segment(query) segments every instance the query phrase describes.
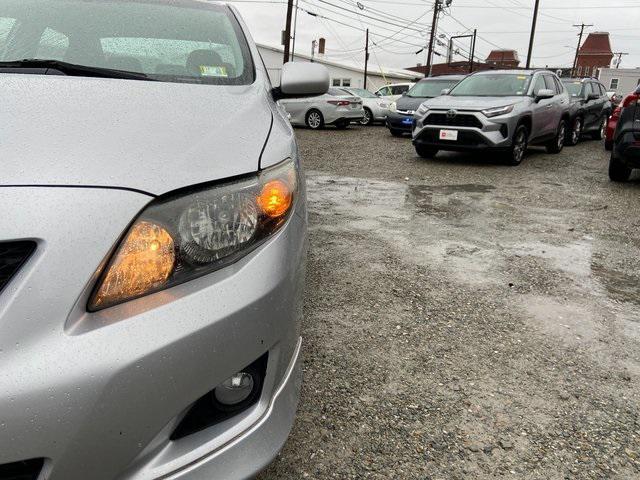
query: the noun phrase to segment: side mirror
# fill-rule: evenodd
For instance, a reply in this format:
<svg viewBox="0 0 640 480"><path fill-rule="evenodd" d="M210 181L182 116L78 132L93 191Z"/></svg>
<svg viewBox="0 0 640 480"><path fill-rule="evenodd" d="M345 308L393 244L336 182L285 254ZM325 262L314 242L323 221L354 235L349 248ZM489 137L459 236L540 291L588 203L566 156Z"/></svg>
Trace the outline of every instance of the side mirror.
<svg viewBox="0 0 640 480"><path fill-rule="evenodd" d="M552 90L548 89L541 89L536 96L535 101L538 102L544 99L554 98L555 94Z"/></svg>
<svg viewBox="0 0 640 480"><path fill-rule="evenodd" d="M281 73L281 83L280 87L274 89L273 94L275 101L286 98L296 98L318 96L326 94L329 89L330 80L329 73L326 67L317 63L297 62L290 62L283 65Z"/></svg>
<svg viewBox="0 0 640 480"><path fill-rule="evenodd" d="M407 95L408 91L407 93L406 91L402 93L402 97L408 96Z"/></svg>
<svg viewBox="0 0 640 480"><path fill-rule="evenodd" d="M596 100L600 98L600 95L596 93L590 93L587 98L587 100Z"/></svg>
<svg viewBox="0 0 640 480"><path fill-rule="evenodd" d="M379 92L375 92L375 95L378 97L382 97L382 94L378 91Z"/></svg>
<svg viewBox="0 0 640 480"><path fill-rule="evenodd" d="M449 94L451 90L451 89L446 88L448 89L443 89L440 94L444 96Z"/></svg>

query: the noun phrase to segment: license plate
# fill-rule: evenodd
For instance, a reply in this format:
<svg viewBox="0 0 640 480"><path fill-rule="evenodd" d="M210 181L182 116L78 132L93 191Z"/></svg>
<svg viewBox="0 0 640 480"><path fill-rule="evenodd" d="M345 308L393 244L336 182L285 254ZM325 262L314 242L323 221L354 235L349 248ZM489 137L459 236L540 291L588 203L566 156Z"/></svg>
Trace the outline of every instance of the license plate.
<svg viewBox="0 0 640 480"><path fill-rule="evenodd" d="M458 139L458 131L452 130L440 130L440 134L439 136L440 140L455 141L459 140Z"/></svg>
<svg viewBox="0 0 640 480"><path fill-rule="evenodd" d="M403 119L402 123L406 125L412 125L413 123L413 118L408 117Z"/></svg>

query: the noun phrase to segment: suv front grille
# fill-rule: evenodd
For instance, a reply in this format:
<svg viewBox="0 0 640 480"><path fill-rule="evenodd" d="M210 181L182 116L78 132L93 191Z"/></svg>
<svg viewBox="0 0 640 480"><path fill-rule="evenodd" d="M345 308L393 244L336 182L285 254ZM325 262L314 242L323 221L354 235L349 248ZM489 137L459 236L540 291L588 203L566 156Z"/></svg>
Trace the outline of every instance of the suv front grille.
<svg viewBox="0 0 640 480"><path fill-rule="evenodd" d="M448 126L482 128L483 126L479 119L472 115L462 114L458 114L450 119L445 113L431 113L426 119L424 123L426 125Z"/></svg>
<svg viewBox="0 0 640 480"><path fill-rule="evenodd" d="M20 241L18 242L12 242L0 243L0 293L11 279L36 249L36 243L32 241ZM0 480L3 478L0 475Z"/></svg>

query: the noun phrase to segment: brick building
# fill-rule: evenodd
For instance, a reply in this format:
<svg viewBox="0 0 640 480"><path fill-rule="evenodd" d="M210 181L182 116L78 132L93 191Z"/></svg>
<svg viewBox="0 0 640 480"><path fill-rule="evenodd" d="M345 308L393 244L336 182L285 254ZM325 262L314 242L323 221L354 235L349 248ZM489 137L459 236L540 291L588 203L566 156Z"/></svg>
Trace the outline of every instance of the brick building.
<svg viewBox="0 0 640 480"><path fill-rule="evenodd" d="M518 68L520 62L518 54L515 50L493 50L489 55L485 62L474 62L473 67L473 72L498 69L513 69ZM470 66L468 61L455 61L457 62L433 64L431 72L432 76L456 74L457 75L470 73ZM419 66L406 68L425 76L426 70L426 65L417 65Z"/></svg>
<svg viewBox="0 0 640 480"><path fill-rule="evenodd" d="M614 55L612 51L610 40L608 32L595 32L589 34L587 38L581 46L579 50L576 66L575 76L580 77L597 77L599 69L604 68L608 68L611 64Z"/></svg>

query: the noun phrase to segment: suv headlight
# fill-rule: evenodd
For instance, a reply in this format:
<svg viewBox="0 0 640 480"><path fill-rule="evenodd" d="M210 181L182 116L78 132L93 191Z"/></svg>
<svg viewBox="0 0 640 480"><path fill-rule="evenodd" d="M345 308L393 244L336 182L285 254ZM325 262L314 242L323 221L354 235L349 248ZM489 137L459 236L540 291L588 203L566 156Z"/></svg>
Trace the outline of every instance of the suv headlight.
<svg viewBox="0 0 640 480"><path fill-rule="evenodd" d="M421 116L425 115L429 110L429 107L426 105L425 104L421 104L417 111L415 113L416 115Z"/></svg>
<svg viewBox="0 0 640 480"><path fill-rule="evenodd" d="M392 102L389 107L389 110L392 112L396 113L397 111L397 102Z"/></svg>
<svg viewBox="0 0 640 480"><path fill-rule="evenodd" d="M513 110L515 105L507 105L507 106L492 108L485 110L481 111L486 117L490 118L511 113Z"/></svg>
<svg viewBox="0 0 640 480"><path fill-rule="evenodd" d="M115 251L99 279L87 307L89 311L97 311L174 286L223 268L243 257L263 243L283 225L293 210L298 190L298 171L294 161L289 160L251 177L161 198L150 203L133 223Z"/></svg>

